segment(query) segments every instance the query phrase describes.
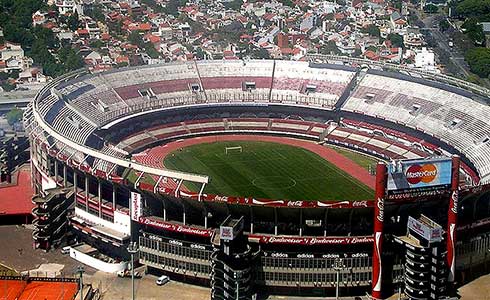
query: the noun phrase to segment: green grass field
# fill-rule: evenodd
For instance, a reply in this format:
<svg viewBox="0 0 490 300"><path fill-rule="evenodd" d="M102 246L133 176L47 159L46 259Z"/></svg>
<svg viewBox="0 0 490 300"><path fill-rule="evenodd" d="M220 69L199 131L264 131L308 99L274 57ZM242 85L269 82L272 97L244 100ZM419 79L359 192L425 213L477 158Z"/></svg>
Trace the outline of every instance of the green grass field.
<svg viewBox="0 0 490 300"><path fill-rule="evenodd" d="M372 199L374 193L371 189L321 157L314 153L304 149L292 146L268 142L230 141L193 145L172 153L166 157L164 163L167 168L171 169L209 175L211 179L210 184L205 188L205 193L233 196L243 196L261 198L296 200L361 200ZM233 146L242 146L242 152L236 151L225 154L225 148ZM192 191L198 191L198 187L188 181L185 186Z"/></svg>
<svg viewBox="0 0 490 300"><path fill-rule="evenodd" d="M376 159L367 155L365 155L361 153L347 149L334 146L330 146L333 150L339 153L353 161L360 166L367 170L371 167L376 167L376 165L379 160Z"/></svg>

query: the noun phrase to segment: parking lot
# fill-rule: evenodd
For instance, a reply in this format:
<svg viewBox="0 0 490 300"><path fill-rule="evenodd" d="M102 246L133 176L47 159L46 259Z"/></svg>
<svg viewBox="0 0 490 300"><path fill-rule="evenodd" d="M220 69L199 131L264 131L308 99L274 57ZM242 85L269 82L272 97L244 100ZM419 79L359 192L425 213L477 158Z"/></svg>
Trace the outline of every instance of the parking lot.
<svg viewBox="0 0 490 300"><path fill-rule="evenodd" d="M162 286L158 286L155 282L157 277L150 275L144 275L143 277L135 280L135 292L138 300L176 299L197 300L206 300L210 299L210 288L198 287L171 281ZM102 293L102 299L113 300L122 300L131 299L131 278L120 278L113 275L100 272L97 272L93 275L86 276L86 279L92 283L94 287L99 287Z"/></svg>

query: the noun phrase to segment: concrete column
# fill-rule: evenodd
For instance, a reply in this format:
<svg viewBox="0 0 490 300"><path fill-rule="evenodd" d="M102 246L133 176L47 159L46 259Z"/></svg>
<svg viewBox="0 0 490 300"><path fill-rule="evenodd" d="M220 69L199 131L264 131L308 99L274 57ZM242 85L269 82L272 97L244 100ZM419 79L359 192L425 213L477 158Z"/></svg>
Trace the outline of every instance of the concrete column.
<svg viewBox="0 0 490 300"><path fill-rule="evenodd" d="M277 235L278 235L277 217L277 210L278 209L274 208L274 234Z"/></svg>
<svg viewBox="0 0 490 300"><path fill-rule="evenodd" d="M73 174L74 180L74 191L76 195L77 189L77 183L78 183L77 181L78 177L77 179L77 174L74 170Z"/></svg>
<svg viewBox="0 0 490 300"><path fill-rule="evenodd" d="M329 209L327 207L325 210L323 226L324 228L324 236L327 236L327 221L328 213Z"/></svg>
<svg viewBox="0 0 490 300"><path fill-rule="evenodd" d="M253 214L253 209L251 205L250 207L250 233L253 234L254 232L254 222L253 224L254 219Z"/></svg>
<svg viewBox="0 0 490 300"><path fill-rule="evenodd" d="M58 182L58 161L56 160L54 160L54 173L55 181Z"/></svg>
<svg viewBox="0 0 490 300"><path fill-rule="evenodd" d="M186 215L185 206L183 206L183 225L186 225Z"/></svg>
<svg viewBox="0 0 490 300"><path fill-rule="evenodd" d="M116 208L116 191L117 187L114 183L113 185L112 196L112 207L114 211Z"/></svg>
<svg viewBox="0 0 490 300"><path fill-rule="evenodd" d="M302 236L303 234L303 211L304 210L300 209L299 228L299 236Z"/></svg>
<svg viewBox="0 0 490 300"><path fill-rule="evenodd" d="M206 228L207 230L208 226L208 212L206 207L204 205L204 228Z"/></svg>
<svg viewBox="0 0 490 300"><path fill-rule="evenodd" d="M97 189L98 196L97 194L98 198L98 202L99 218L103 217L102 216L102 200L101 187L101 183L99 179L98 181L98 191Z"/></svg>
<svg viewBox="0 0 490 300"><path fill-rule="evenodd" d="M63 186L66 187L67 185L67 168L65 164L63 166Z"/></svg>
<svg viewBox="0 0 490 300"><path fill-rule="evenodd" d="M86 211L88 211L88 207L89 191L89 180L87 175L85 175L85 194L86 200L85 198L86 202Z"/></svg>
<svg viewBox="0 0 490 300"><path fill-rule="evenodd" d="M45 171L48 176L52 176L51 173L50 165L51 163L51 158L48 154L46 162L44 165L41 160L40 162L39 160L39 164L41 168L41 170Z"/></svg>

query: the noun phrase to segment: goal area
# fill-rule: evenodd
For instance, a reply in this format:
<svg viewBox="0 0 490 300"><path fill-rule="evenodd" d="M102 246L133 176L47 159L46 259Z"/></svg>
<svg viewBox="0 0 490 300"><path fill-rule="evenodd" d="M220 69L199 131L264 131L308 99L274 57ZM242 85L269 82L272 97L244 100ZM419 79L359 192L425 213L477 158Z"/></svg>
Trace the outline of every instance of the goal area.
<svg viewBox="0 0 490 300"><path fill-rule="evenodd" d="M231 146L229 147L225 147L225 154L236 153L242 153L243 149L242 146Z"/></svg>

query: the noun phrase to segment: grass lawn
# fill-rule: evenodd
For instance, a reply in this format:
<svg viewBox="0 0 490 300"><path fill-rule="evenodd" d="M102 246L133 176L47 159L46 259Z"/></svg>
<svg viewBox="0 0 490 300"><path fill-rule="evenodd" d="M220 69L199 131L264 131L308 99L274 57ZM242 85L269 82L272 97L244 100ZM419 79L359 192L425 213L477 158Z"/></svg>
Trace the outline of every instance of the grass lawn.
<svg viewBox="0 0 490 300"><path fill-rule="evenodd" d="M348 158L353 161L360 166L367 170L369 170L370 166L375 168L377 163L379 160L370 156L350 150L338 147L333 146L329 146L330 148Z"/></svg>
<svg viewBox="0 0 490 300"><path fill-rule="evenodd" d="M230 141L201 144L190 146L172 153L165 158L164 164L169 169L209 175L211 183L205 188L206 193L223 195L262 198L296 200L363 200L372 199L374 193L371 189L318 155L302 148L269 142L243 141ZM225 148L241 146L243 151L235 150L225 154ZM198 187L189 182L185 182L186 187L193 191L198 191Z"/></svg>

